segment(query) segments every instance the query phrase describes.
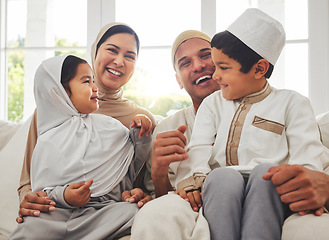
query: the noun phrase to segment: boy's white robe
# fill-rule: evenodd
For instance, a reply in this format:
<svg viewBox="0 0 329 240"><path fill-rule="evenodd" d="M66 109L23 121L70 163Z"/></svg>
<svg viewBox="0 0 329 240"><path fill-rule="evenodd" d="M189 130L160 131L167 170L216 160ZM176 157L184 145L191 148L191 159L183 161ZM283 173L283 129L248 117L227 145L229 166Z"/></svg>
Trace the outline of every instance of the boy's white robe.
<svg viewBox="0 0 329 240"><path fill-rule="evenodd" d="M214 92L204 100L198 110L190 143L187 150L189 155L188 159L180 163L177 174L176 185L180 183L179 188L187 189L195 184L200 185L199 178L207 174L215 167L223 167L231 165L227 158L231 157L232 162L238 162L238 166L233 166L241 171L247 171L259 164L264 163L285 164L299 164L314 170L323 170L321 160L323 156L323 150L317 125L311 105L308 99L296 92L288 90L280 90L271 88L268 83L262 91L245 97L239 101L226 100L222 95L221 91ZM200 173L193 177L193 173ZM228 150L232 153L229 157Z"/></svg>

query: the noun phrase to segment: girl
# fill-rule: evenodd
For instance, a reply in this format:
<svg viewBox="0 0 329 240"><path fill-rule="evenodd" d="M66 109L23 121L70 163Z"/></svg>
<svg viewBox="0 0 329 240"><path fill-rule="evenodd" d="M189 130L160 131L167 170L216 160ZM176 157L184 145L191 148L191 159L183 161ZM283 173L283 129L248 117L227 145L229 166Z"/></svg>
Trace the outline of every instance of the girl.
<svg viewBox="0 0 329 240"><path fill-rule="evenodd" d="M150 149L150 137L139 138L136 127L130 131L114 118L98 114L89 114L98 109L98 89L94 83L92 71L87 62L74 56L59 56L44 61L37 70L35 77L35 96L38 112L38 141L33 153L31 168L31 178L32 192L45 191L52 201L56 201L56 210L51 213L42 213L39 218L29 217L20 225L9 239L40 239L47 235L47 239L114 239L129 234L133 217L138 209L137 204L121 202L121 193L126 190L131 190L135 179L143 165ZM148 118L139 115L134 118L134 122L141 122L141 127L147 136L152 126Z"/></svg>
<svg viewBox="0 0 329 240"><path fill-rule="evenodd" d="M124 98L122 88L130 79L133 74L139 51L139 38L133 29L126 25L121 23L112 23L104 26L100 31L94 43L91 48L91 58L95 79L95 83L98 87L99 103L99 108L96 113L107 115L119 120L122 124L129 128L133 118L139 114L145 114L152 122L152 128L156 125L155 117L148 111L138 106L130 100ZM52 211L55 203L47 198L45 192L41 191L35 193L31 192L30 179L30 166L32 154L37 140L37 116L35 111L32 121L28 137L23 166L20 182L20 186L18 190L21 204L20 205L19 216L16 222L23 222L23 216L39 216L40 212L47 212ZM139 201L139 205L151 199L148 195L142 194L140 198L135 197L135 201Z"/></svg>

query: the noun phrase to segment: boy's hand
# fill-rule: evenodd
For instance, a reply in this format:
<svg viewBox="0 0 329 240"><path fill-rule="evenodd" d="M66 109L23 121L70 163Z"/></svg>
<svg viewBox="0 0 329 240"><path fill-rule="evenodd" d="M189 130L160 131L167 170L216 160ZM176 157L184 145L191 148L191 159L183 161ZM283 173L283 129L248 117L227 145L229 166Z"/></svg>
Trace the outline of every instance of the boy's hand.
<svg viewBox="0 0 329 240"><path fill-rule="evenodd" d="M152 123L150 119L145 115L141 114L137 114L133 119L131 124L131 128L138 127L140 127L141 128L139 132L139 138L143 138L142 137L145 131L145 135L148 136L150 133L152 129Z"/></svg>
<svg viewBox="0 0 329 240"><path fill-rule="evenodd" d="M86 205L90 200L91 193L90 192L90 186L92 185L93 181L91 178L88 182L84 182L76 183L71 184L65 189L64 194L65 201L72 206L77 207L82 207Z"/></svg>
<svg viewBox="0 0 329 240"><path fill-rule="evenodd" d="M135 203L137 202L138 207L140 207L140 208L146 204L147 202L152 200L152 197L145 193L139 188L135 188L132 190L128 190L123 192L122 195L122 200L126 202Z"/></svg>
<svg viewBox="0 0 329 240"><path fill-rule="evenodd" d="M201 198L202 194L199 190L195 190L186 192L186 191L182 189L177 192L176 192L180 197L189 202L193 210L193 211L197 212L202 206L202 202Z"/></svg>

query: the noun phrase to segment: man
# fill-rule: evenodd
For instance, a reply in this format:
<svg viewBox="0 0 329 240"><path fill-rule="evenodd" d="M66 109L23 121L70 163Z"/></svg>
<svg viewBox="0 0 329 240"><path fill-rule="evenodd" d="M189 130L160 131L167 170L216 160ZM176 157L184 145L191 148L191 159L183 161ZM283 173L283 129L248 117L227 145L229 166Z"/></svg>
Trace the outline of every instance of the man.
<svg viewBox="0 0 329 240"><path fill-rule="evenodd" d="M158 124L153 133L154 145L151 162L148 162L148 168L153 180L153 185L150 176L146 177L147 182L146 187L150 190L154 190L155 194L158 198L146 204L136 216L133 227L131 239L154 239L154 235L161 239L209 239L209 229L206 221L201 214L192 210L189 203L174 194L166 194L173 190L175 180L178 166L181 160L185 160L188 156L185 152L185 147L189 142L195 119L195 114L204 98L219 89L219 85L211 78L215 68L211 58L210 38L205 34L198 31L191 30L181 33L176 39L172 48L172 61L176 74L176 79L180 87L185 89L190 96L193 104L190 107L183 109L163 120Z"/></svg>

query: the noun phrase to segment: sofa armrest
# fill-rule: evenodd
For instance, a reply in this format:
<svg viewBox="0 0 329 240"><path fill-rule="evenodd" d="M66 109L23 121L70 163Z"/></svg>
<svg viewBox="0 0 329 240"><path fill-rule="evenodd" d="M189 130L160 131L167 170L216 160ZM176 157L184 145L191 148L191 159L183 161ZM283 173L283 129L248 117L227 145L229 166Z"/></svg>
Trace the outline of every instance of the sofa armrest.
<svg viewBox="0 0 329 240"><path fill-rule="evenodd" d="M27 137L28 132L31 120L31 116L27 121L21 124L14 125L17 128L14 134L8 142L0 151L0 191L5 197L0 197L0 207L1 211L0 218L0 237L7 236L14 230L17 225L15 220L18 215L19 200L17 192L24 156ZM9 127L11 126L9 123Z"/></svg>

